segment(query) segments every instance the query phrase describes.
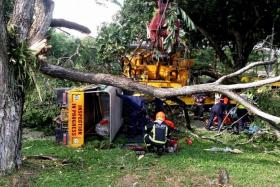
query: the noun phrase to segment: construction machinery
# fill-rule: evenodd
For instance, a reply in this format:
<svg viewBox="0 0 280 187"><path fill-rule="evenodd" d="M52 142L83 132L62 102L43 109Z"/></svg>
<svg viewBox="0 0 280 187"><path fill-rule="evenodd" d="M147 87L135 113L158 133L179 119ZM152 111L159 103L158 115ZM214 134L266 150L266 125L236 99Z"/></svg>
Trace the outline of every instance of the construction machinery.
<svg viewBox="0 0 280 187"><path fill-rule="evenodd" d="M159 88L178 88L189 85L190 81L191 73L190 71L195 62L194 59L187 58L187 46L180 45L179 38L179 32L181 24L179 20L174 20L175 27L174 40L171 44L172 50L168 51L164 46L165 40L169 35L168 27L166 23L166 13L172 5L172 1L166 0L157 0L157 9L155 14L147 28L148 38L150 41L150 45L139 44L131 54L123 58L123 74L127 77L146 85L153 86ZM191 105L195 104L194 98L190 96L179 97L179 99L187 105ZM215 100L208 96L204 104L213 104Z"/></svg>
<svg viewBox="0 0 280 187"><path fill-rule="evenodd" d="M188 85L189 75L189 71L191 67L194 63L194 59L187 59L183 58L182 50L172 50L172 52L167 53L164 47L164 43L169 34L166 24L166 12L171 5L171 1L165 0L158 0L158 8L147 29L148 36L147 36L150 41L150 50L147 46L143 48L140 44L131 55L126 56L123 60L123 73L126 77L131 78L145 84L156 87L176 88ZM178 33L180 28L180 24L179 20L175 20L175 37L172 46L179 46L178 39Z"/></svg>
<svg viewBox="0 0 280 187"><path fill-rule="evenodd" d="M179 52L175 53L170 56L166 56L166 58L162 57L161 59L155 59L154 52L149 50L143 49L137 49L133 54L124 58L123 65L123 73L126 77L131 78L144 84L156 87L173 88L177 88L188 85L189 78L190 72L189 74L190 69L194 63L194 59L187 59L181 58L181 53Z"/></svg>

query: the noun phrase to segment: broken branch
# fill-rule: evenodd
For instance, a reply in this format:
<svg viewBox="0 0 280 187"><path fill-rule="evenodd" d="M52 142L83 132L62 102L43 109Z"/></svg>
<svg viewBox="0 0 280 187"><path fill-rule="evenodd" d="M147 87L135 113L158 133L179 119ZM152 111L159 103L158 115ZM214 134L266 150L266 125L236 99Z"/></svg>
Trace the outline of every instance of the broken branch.
<svg viewBox="0 0 280 187"><path fill-rule="evenodd" d="M73 29L81 32L86 34L90 34L91 33L90 29L84 26L77 23L62 19L52 19L50 26L51 27L65 27L63 28Z"/></svg>

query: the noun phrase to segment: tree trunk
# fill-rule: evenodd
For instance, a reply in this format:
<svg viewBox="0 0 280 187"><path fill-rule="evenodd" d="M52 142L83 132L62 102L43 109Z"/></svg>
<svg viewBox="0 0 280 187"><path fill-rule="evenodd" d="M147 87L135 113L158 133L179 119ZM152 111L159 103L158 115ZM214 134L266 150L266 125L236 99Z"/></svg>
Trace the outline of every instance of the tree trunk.
<svg viewBox="0 0 280 187"><path fill-rule="evenodd" d="M23 95L21 91L17 86L13 67L12 63L9 63L7 49L7 38L5 26L3 20L3 16L4 15L0 14L0 86L0 148L0 173L5 173L10 171L14 168L20 165L21 132L20 127L22 110L23 106ZM0 0L0 10L3 10L3 2L4 1Z"/></svg>
<svg viewBox="0 0 280 187"><path fill-rule="evenodd" d="M20 167L21 162L21 156L20 152L21 146L21 120L23 105L23 96L19 90L6 89L1 91L0 100L0 167L1 173L9 173L12 169ZM3 77L1 73L1 79L7 80L7 77ZM3 81L6 82L8 81Z"/></svg>
<svg viewBox="0 0 280 187"><path fill-rule="evenodd" d="M52 19L52 15L54 7L54 2L51 0L16 0L14 8L12 17L9 23L15 26L16 26L17 32L17 39L18 43L25 41L30 45L32 45L37 42L40 41L45 38L45 36L50 26Z"/></svg>
<svg viewBox="0 0 280 187"><path fill-rule="evenodd" d="M13 169L19 167L21 163L20 153L21 145L21 120L24 101L24 80L19 80L17 73L16 68L20 68L20 64L9 62L8 53L8 48L6 26L3 20L3 11L1 11L0 14L0 85L0 173L5 173L9 172ZM16 0L14 5L13 14L9 23L15 27L17 33L16 38L17 44L25 42L30 45L37 41L39 41L43 39L48 29L51 22L54 3L50 0ZM4 9L3 4L3 0L0 0L0 10L5 10Z"/></svg>
<svg viewBox="0 0 280 187"><path fill-rule="evenodd" d="M232 56L234 61L234 70L237 70L242 68L248 63L248 59L251 52L254 46L254 39L250 37L242 38L242 35L239 33L241 32L235 31L234 30L230 32L234 35L235 40L236 41L232 44L235 45L232 52ZM247 33L247 35L250 35L250 33Z"/></svg>

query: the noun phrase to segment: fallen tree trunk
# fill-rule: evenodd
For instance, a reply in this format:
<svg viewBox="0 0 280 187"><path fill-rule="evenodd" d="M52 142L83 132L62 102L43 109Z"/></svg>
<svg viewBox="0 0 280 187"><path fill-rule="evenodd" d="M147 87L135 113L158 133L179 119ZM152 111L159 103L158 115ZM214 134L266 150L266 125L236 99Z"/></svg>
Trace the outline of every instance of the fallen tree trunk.
<svg viewBox="0 0 280 187"><path fill-rule="evenodd" d="M271 115L262 111L248 101L244 99L237 94L232 91L239 89L250 88L264 85L279 81L280 81L280 76L250 83L240 84L224 85L220 83L228 78L239 75L244 72L254 67L259 65L270 64L276 61L275 60L262 62L258 62L251 64L240 70L236 73L230 74L219 79L213 83L185 86L181 88L157 88L139 83L127 78L119 76L115 76L107 74L99 74L80 72L76 70L68 69L62 67L49 64L43 59L41 57L40 62L40 71L45 74L58 78L71 80L73 81L90 83L97 84L102 84L109 85L132 91L137 91L157 97L162 98L179 96L190 95L195 93L206 92L215 92L223 94L235 100L243 105L252 113L259 116L263 119L271 123L274 128L280 130L280 118L276 116Z"/></svg>

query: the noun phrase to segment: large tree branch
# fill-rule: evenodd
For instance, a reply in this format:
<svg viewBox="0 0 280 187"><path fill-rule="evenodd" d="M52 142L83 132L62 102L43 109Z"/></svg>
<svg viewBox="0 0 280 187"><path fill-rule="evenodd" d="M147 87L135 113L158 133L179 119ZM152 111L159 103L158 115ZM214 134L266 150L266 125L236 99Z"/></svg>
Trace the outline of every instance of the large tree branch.
<svg viewBox="0 0 280 187"><path fill-rule="evenodd" d="M217 85L213 83L202 84L196 85L187 86L180 88L156 88L148 85L142 84L127 78L119 76L115 76L108 74L99 74L80 72L76 70L69 69L54 65L49 64L41 58L40 63L40 71L43 73L53 77L70 80L78 82L82 82L96 84L102 84L109 85L113 86L132 91L137 91L158 97L163 98L176 96L189 95L199 92L220 92L221 85Z"/></svg>
<svg viewBox="0 0 280 187"><path fill-rule="evenodd" d="M272 59L274 60L266 61L262 61L251 63L248 65L237 71L227 75L225 75L218 79L216 82L218 84L222 83L225 79L231 78L239 75L249 70L249 69L253 69L252 68L257 66L264 65L272 64L276 62L276 59Z"/></svg>
<svg viewBox="0 0 280 187"><path fill-rule="evenodd" d="M270 84L275 82L279 82L280 80L280 76L277 76L275 77L262 80L249 83L241 84L224 85L223 86L224 88L229 90L244 89L250 88L264 86L262 85Z"/></svg>
<svg viewBox="0 0 280 187"><path fill-rule="evenodd" d="M74 22L69 21L62 19L52 19L50 26L53 27L62 27L70 29L73 29L79 31L83 33L89 34L91 33L90 29L84 26Z"/></svg>
<svg viewBox="0 0 280 187"><path fill-rule="evenodd" d="M118 87L124 89L134 91L138 91L149 94L154 96L163 98L168 97L178 96L189 95L199 92L215 92L222 93L226 90L246 89L247 88L257 87L275 82L280 81L280 76L275 77L250 83L239 84L225 85L215 83L211 83L192 85L186 86L179 88L157 88L143 84L140 84L137 82L127 78L119 76L115 76L108 74L99 74L80 72L80 71L64 68L60 66L52 65L41 59L40 64L40 71L45 74L62 79L66 79L79 82L83 82L97 84L104 84Z"/></svg>
<svg viewBox="0 0 280 187"><path fill-rule="evenodd" d="M73 81L80 82L96 84L102 84L109 85L133 91L137 91L145 93L149 93L150 95L154 95L153 91L154 87L143 85L145 84L140 84L130 79L118 76L114 76L109 74L99 74L80 72L76 70L69 69L54 65L48 64L44 59L40 58L40 71L45 74L54 77L62 79L65 79Z"/></svg>
<svg viewBox="0 0 280 187"><path fill-rule="evenodd" d="M64 68L59 66L52 65L41 59L40 62L40 71L45 74L49 75L53 77L75 81L82 82L97 84L102 84L109 85L132 91L137 91L157 97L163 98L170 97L189 95L196 93L205 92L216 92L224 94L228 96L247 107L251 112L274 124L280 124L280 118L266 113L260 110L251 104L247 101L246 101L236 94L231 91L235 89L248 88L264 85L275 82L280 81L280 76L278 77L272 78L265 80L258 81L253 83L240 84L226 85L222 85L215 83L211 83L195 85L186 86L181 88L157 88L139 83L127 78L118 76L114 76L109 74L102 74L86 73Z"/></svg>

